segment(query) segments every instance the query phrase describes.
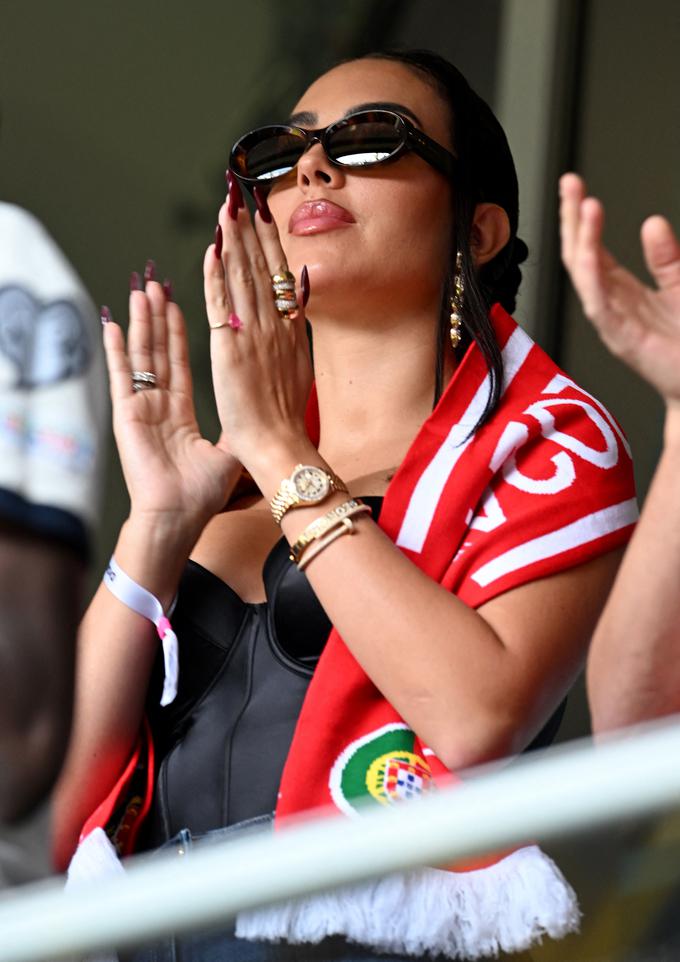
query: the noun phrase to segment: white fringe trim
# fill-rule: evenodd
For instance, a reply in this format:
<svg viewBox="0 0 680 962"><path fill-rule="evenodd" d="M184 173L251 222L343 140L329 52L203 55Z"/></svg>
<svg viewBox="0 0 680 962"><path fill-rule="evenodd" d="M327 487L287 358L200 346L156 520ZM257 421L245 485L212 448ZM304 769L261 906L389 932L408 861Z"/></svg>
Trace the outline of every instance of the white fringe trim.
<svg viewBox="0 0 680 962"><path fill-rule="evenodd" d="M579 929L580 914L575 893L553 861L536 846L523 847L488 868L459 873L430 868L399 874L238 915L235 934L242 939L299 943L317 943L328 936L339 935L379 950L415 956L442 954L450 959L471 959L526 950L547 935L557 939Z"/></svg>
<svg viewBox="0 0 680 962"><path fill-rule="evenodd" d="M114 847L102 828L96 828L80 841L68 867L65 891L74 896L90 883L125 874L125 870ZM120 962L116 952L112 950L98 955L86 957L85 962Z"/></svg>
<svg viewBox="0 0 680 962"><path fill-rule="evenodd" d="M66 889L73 890L93 881L97 881L119 875L124 875L125 871L114 847L102 828L96 828L79 843L68 867Z"/></svg>

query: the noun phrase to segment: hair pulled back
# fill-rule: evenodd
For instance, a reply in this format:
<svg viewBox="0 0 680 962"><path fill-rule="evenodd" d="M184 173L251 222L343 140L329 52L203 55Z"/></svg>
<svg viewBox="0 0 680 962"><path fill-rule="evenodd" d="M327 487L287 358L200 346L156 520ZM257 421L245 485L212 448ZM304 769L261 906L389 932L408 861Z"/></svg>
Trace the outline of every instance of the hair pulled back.
<svg viewBox="0 0 680 962"><path fill-rule="evenodd" d="M520 265L528 255L527 246L517 235L519 206L516 170L505 133L490 107L470 86L458 69L442 57L427 49L386 50L369 54L364 59L382 59L402 63L431 85L449 109L451 137L458 159L454 176L453 205L453 228L449 269L443 283L438 339L435 399L441 395L445 350L450 349L448 333L451 297L454 291L456 252L461 251L465 292L463 310L463 335L457 351L464 351L472 340L478 345L484 357L490 374L491 388L485 409L475 429L479 428L492 414L498 403L502 389L503 363L489 315L490 306L497 301L509 312L514 311L521 276ZM476 205L483 202L495 203L506 211L510 225L510 238L504 248L489 262L477 270L471 245L471 230Z"/></svg>

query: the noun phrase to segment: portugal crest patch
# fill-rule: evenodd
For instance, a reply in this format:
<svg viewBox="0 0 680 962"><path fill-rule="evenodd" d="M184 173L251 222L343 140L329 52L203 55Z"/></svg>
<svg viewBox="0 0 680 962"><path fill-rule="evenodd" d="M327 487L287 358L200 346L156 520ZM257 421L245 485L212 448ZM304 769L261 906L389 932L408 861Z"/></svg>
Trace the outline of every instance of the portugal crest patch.
<svg viewBox="0 0 680 962"><path fill-rule="evenodd" d="M380 804L386 805L397 801L412 799L431 789L433 785L431 770L425 759L414 751L416 734L403 723L390 723L352 742L337 759L331 771L329 785L332 798L337 807L346 814L357 814L357 804L372 798Z"/></svg>

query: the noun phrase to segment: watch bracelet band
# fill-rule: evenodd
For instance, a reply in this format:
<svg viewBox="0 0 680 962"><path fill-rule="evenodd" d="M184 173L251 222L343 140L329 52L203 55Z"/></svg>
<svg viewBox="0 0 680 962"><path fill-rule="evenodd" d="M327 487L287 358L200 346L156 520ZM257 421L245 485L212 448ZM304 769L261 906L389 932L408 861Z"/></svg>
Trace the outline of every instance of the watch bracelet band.
<svg viewBox="0 0 680 962"><path fill-rule="evenodd" d="M305 550L312 542L321 538L333 529L341 525L346 521L349 522L348 533L353 529L349 519L353 516L363 513L371 513L371 509L359 499L351 499L335 507L324 515L310 523L291 546L289 558L298 564Z"/></svg>
<svg viewBox="0 0 680 962"><path fill-rule="evenodd" d="M280 525L282 519L288 510L298 507L306 507L321 502L324 498L319 501L305 501L288 489L292 478L285 478L281 483L276 493L270 502L270 508L275 521ZM344 482L330 470L316 466L309 466L315 467L327 477L329 484L329 489L327 496L334 492L349 493L348 489ZM306 465L298 464L293 470L293 475Z"/></svg>

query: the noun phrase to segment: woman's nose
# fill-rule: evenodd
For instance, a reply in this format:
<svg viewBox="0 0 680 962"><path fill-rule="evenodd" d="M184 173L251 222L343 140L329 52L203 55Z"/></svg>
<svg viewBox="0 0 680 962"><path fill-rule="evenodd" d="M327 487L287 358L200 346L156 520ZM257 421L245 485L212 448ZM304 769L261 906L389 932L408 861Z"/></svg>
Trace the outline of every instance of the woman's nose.
<svg viewBox="0 0 680 962"><path fill-rule="evenodd" d="M308 148L298 162L297 171L298 185L303 189L319 183L333 187L341 186L344 181L344 172L330 162L320 142L316 141Z"/></svg>

